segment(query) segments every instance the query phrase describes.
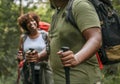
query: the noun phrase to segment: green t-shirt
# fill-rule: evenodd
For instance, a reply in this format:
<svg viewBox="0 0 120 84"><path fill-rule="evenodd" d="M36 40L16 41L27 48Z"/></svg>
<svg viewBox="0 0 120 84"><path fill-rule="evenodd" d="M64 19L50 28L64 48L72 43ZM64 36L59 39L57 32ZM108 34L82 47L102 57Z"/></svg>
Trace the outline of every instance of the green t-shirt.
<svg viewBox="0 0 120 84"><path fill-rule="evenodd" d="M100 27L100 23L98 17L92 4L87 0L75 0L73 4L73 10L72 10L75 20L80 31L79 31L72 25L68 22L65 21L65 9L62 9L55 13L52 20L51 27L49 33L50 39L51 37L50 48L50 60L51 66L53 70L53 75L55 82L55 84L65 84L65 76L64 69L59 56L58 57L57 53L60 49L62 46L66 46L70 47L71 50L75 53L77 53L82 47L85 43L86 42L82 34L83 31L88 28L93 27ZM98 65L97 60L95 55L88 60L77 66L73 68L73 66L70 70L70 78L71 84L92 84L100 80L100 74ZM87 54L87 51L86 52Z"/></svg>

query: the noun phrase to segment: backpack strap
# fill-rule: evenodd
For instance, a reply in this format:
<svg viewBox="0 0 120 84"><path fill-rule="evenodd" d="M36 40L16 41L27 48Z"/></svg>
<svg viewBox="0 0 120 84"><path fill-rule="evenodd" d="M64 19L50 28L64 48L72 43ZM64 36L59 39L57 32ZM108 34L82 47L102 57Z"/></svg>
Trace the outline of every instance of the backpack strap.
<svg viewBox="0 0 120 84"><path fill-rule="evenodd" d="M47 43L47 33L43 32L39 32L42 34L42 38L44 39L45 43Z"/></svg>
<svg viewBox="0 0 120 84"><path fill-rule="evenodd" d="M23 38L22 36L23 40L24 43L27 37L27 34L23 34Z"/></svg>
<svg viewBox="0 0 120 84"><path fill-rule="evenodd" d="M96 52L96 56L98 61L99 67L102 71L103 68L103 65L98 52Z"/></svg>
<svg viewBox="0 0 120 84"><path fill-rule="evenodd" d="M48 37L47 32L43 31L40 31L40 33L41 33L46 45L46 49L48 56L50 53L50 43L49 45L50 41Z"/></svg>
<svg viewBox="0 0 120 84"><path fill-rule="evenodd" d="M111 1L112 0L99 0L102 2L107 5L112 9L113 9L113 7Z"/></svg>
<svg viewBox="0 0 120 84"><path fill-rule="evenodd" d="M72 9L73 1L75 0L69 0L68 5L67 5L65 13L66 13L66 17L65 18L66 22L70 22L70 24L71 24L79 31L80 31L75 21L73 16Z"/></svg>
<svg viewBox="0 0 120 84"><path fill-rule="evenodd" d="M108 8L107 10L106 6L102 1L98 0L89 0L93 5L99 17L100 21L103 21L108 17L105 16L108 16ZM105 22L101 22L103 23Z"/></svg>

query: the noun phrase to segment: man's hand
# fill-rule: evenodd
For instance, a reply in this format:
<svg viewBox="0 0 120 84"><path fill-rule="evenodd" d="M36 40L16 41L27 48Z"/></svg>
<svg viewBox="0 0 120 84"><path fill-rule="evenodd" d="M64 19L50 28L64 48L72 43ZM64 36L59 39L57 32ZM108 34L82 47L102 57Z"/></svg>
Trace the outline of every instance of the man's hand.
<svg viewBox="0 0 120 84"><path fill-rule="evenodd" d="M69 50L64 52L60 50L60 51L56 53L59 55L60 55L60 60L61 58L62 64L66 67L73 67L78 65L80 63L75 59L74 54L71 50Z"/></svg>

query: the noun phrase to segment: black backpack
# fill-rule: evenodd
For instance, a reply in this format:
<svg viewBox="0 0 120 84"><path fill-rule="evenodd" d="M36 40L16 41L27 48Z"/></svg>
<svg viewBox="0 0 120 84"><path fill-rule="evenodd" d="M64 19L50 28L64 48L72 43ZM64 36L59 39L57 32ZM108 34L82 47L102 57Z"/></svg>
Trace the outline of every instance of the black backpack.
<svg viewBox="0 0 120 84"><path fill-rule="evenodd" d="M120 18L117 13L113 6L112 5L111 1L109 0L89 0L94 6L96 10L99 17L101 23L102 23L101 25L102 29L101 27L103 42L102 46L98 51L98 53L101 61L104 65L117 63L120 62L120 54L119 54L120 52ZM78 31L80 31L78 27L77 26L77 25L74 20L74 17L72 13L72 5L74 0L69 0L66 10L66 21L71 23ZM116 52L118 55L114 55Z"/></svg>

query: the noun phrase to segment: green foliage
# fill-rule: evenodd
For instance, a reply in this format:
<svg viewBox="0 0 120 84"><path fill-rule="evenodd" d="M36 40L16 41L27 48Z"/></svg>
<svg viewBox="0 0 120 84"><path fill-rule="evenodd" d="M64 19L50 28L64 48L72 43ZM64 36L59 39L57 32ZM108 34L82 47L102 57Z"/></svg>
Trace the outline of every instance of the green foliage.
<svg viewBox="0 0 120 84"><path fill-rule="evenodd" d="M120 0L114 0L112 1L113 5L119 14L120 16Z"/></svg>
<svg viewBox="0 0 120 84"><path fill-rule="evenodd" d="M16 22L16 17L19 17L16 15L18 15L16 10L14 10L13 6L14 6L13 2L12 4L13 0L10 0L8 3L8 0L1 0L0 9L1 10L0 13L0 24L1 22L0 27L0 42L1 40L0 49L0 62L1 60L0 67L1 65L0 69L1 67L0 72L0 76L5 75L10 75L11 73L10 68L14 67L16 65L13 65L15 62L14 58L16 53L16 46L14 45L17 40L12 38L18 38L18 35L16 35L16 31L17 33L18 34ZM11 58L13 59L10 59Z"/></svg>
<svg viewBox="0 0 120 84"><path fill-rule="evenodd" d="M41 6L37 9L34 11L39 15L40 15L41 22L42 21L49 22L50 24L52 13L53 15L53 11L48 4L41 4Z"/></svg>
<svg viewBox="0 0 120 84"><path fill-rule="evenodd" d="M104 84L119 84L120 82L120 63L117 64L109 65L104 66L104 69L102 71L104 75L104 80L103 78Z"/></svg>

